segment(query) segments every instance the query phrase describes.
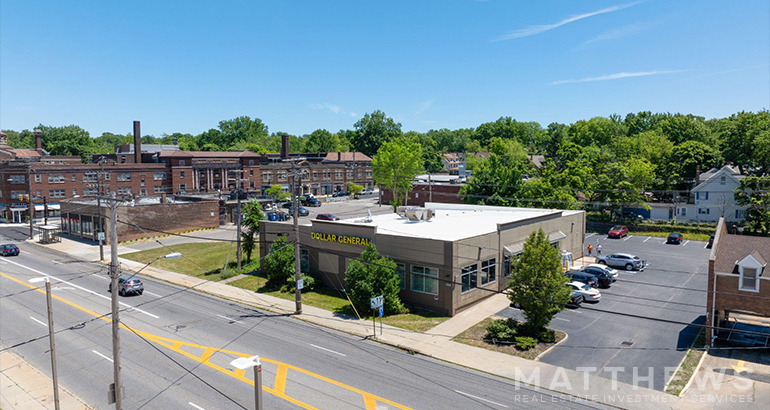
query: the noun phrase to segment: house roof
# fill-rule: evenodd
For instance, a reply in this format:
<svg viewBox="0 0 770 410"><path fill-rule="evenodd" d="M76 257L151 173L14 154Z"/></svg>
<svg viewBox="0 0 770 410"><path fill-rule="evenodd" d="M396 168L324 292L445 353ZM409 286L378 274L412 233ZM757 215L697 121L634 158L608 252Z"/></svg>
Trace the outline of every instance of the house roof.
<svg viewBox="0 0 770 410"><path fill-rule="evenodd" d="M537 168L541 168L544 164L546 159L544 155L530 155L530 160L535 167Z"/></svg>
<svg viewBox="0 0 770 410"><path fill-rule="evenodd" d="M16 155L17 159L19 157L41 157L41 153L37 151L32 149L10 149L9 151Z"/></svg>
<svg viewBox="0 0 770 410"><path fill-rule="evenodd" d="M700 184L716 176L719 172L724 170L726 174L735 177L736 179L740 179L744 177L740 172L739 168L735 166L730 165L726 165L721 168L713 168L706 172L699 174L698 179L698 183Z"/></svg>
<svg viewBox="0 0 770 410"><path fill-rule="evenodd" d="M765 264L770 258L770 238L741 235L724 234L724 231L720 238L716 251L716 255L714 268L715 272L734 272L736 263L751 254L760 264Z"/></svg>
<svg viewBox="0 0 770 410"><path fill-rule="evenodd" d="M251 151L246 150L244 151L192 151L170 150L159 151L159 156L165 158L173 157L178 158L230 158L253 157L259 157L259 155Z"/></svg>
<svg viewBox="0 0 770 410"><path fill-rule="evenodd" d="M360 152L328 152L325 157L323 161L329 161L350 162L354 161L354 156L356 162L368 162L372 160L370 157Z"/></svg>

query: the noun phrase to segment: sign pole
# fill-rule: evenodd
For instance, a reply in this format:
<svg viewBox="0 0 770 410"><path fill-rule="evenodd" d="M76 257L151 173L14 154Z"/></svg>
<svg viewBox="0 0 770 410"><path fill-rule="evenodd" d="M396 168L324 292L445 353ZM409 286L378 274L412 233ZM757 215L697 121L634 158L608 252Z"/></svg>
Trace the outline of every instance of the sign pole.
<svg viewBox="0 0 770 410"><path fill-rule="evenodd" d="M376 317L374 308L372 312L373 324L373 337L377 338L376 337Z"/></svg>

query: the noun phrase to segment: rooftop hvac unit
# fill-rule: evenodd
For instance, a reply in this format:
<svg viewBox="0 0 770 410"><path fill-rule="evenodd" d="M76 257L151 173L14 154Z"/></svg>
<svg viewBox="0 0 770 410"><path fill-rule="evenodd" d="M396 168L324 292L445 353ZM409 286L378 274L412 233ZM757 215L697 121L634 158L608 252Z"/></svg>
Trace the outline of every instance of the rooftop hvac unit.
<svg viewBox="0 0 770 410"><path fill-rule="evenodd" d="M417 207L415 206L400 206L398 207L397 208L397 214L402 217L407 217L407 211L413 209Z"/></svg>
<svg viewBox="0 0 770 410"><path fill-rule="evenodd" d="M420 207L421 208L415 208L406 210L406 217L411 221L426 221L431 219L434 215L434 210Z"/></svg>

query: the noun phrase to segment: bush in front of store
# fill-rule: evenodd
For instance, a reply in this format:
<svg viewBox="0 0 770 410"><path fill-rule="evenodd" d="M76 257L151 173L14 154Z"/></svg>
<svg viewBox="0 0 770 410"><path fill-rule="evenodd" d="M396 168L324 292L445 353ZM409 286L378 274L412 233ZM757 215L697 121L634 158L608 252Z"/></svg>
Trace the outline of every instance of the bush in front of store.
<svg viewBox="0 0 770 410"><path fill-rule="evenodd" d="M305 273L301 273L301 279L303 282L303 286L300 292L305 292L310 291L314 289L316 285L316 279L312 276ZM287 278L287 283L282 287L282 291L291 293L295 292L296 283L294 273Z"/></svg>
<svg viewBox="0 0 770 410"><path fill-rule="evenodd" d="M510 318L508 319L504 319L494 320L489 323L486 329L487 333L484 339L493 342L491 343L509 342L513 342L517 334L517 322Z"/></svg>
<svg viewBox="0 0 770 410"><path fill-rule="evenodd" d="M272 243L270 252L264 259L265 274L267 278L267 286L274 288L280 288L287 284L288 278L294 275L295 269L295 262L294 245L287 242L286 236L280 236Z"/></svg>
<svg viewBox="0 0 770 410"><path fill-rule="evenodd" d="M519 336L521 337L516 337L515 341L516 343L516 347L520 350L526 351L535 348L537 345L537 339L532 337L524 336Z"/></svg>
<svg viewBox="0 0 770 410"><path fill-rule="evenodd" d="M396 271L397 267L394 261L386 257L381 257L374 245L370 243L358 259L351 260L346 271L346 278L350 291L350 299L360 315L371 310L370 303L371 298L382 295L384 299L384 311L387 315L404 313L406 310L398 295L400 288L400 279Z"/></svg>

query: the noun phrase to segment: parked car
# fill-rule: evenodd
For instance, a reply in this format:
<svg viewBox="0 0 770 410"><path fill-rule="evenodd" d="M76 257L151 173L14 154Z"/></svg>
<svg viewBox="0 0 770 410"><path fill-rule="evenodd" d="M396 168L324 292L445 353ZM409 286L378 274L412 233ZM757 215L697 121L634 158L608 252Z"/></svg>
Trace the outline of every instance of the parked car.
<svg viewBox="0 0 770 410"><path fill-rule="evenodd" d="M590 267L602 269L607 273L612 276L614 282L616 281L619 275L618 271L616 269L609 267L608 266L596 263L592 263L594 264L590 264L586 265L586 267Z"/></svg>
<svg viewBox="0 0 770 410"><path fill-rule="evenodd" d="M642 271L646 265L646 262L637 256L625 253L616 253L606 256L597 256L596 261L598 263L617 268L622 268L628 271L637 270Z"/></svg>
<svg viewBox="0 0 770 410"><path fill-rule="evenodd" d="M319 207L323 204L318 199L314 198L306 198L305 200L300 203L305 206L315 207Z"/></svg>
<svg viewBox="0 0 770 410"><path fill-rule="evenodd" d="M319 220L336 221L341 219L337 217L332 214L326 213L324 214L320 214L315 218Z"/></svg>
<svg viewBox="0 0 770 410"><path fill-rule="evenodd" d="M566 284L572 289L574 293L583 297L585 301L592 302L599 302L601 299L601 295L600 291L589 286L581 282L571 282Z"/></svg>
<svg viewBox="0 0 770 410"><path fill-rule="evenodd" d="M373 193L372 189L368 188L366 188L361 191L360 195L369 195Z"/></svg>
<svg viewBox="0 0 770 410"><path fill-rule="evenodd" d="M581 282L595 288L599 286L598 282L598 278L593 275L579 272L575 271L571 271L564 274L569 280L570 283L576 281Z"/></svg>
<svg viewBox="0 0 770 410"><path fill-rule="evenodd" d="M299 206L298 209L298 215L301 216L307 216L309 215L309 211L305 208L301 206ZM293 207L290 207L287 212L291 215L295 214L294 213Z"/></svg>
<svg viewBox="0 0 770 410"><path fill-rule="evenodd" d="M334 193L333 193L332 197L342 197L349 196L349 193L348 193L344 191L338 191Z"/></svg>
<svg viewBox="0 0 770 410"><path fill-rule="evenodd" d="M713 245L713 240L714 242L715 235L711 235L706 246L707 249L711 249Z"/></svg>
<svg viewBox="0 0 770 410"><path fill-rule="evenodd" d="M3 244L5 245L0 245L0 254L2 254L2 256L18 256L20 252L19 248L16 245L12 244Z"/></svg>
<svg viewBox="0 0 770 410"><path fill-rule="evenodd" d="M283 202L281 205L282 208L291 208L293 203L290 201L285 201L287 202Z"/></svg>
<svg viewBox="0 0 770 410"><path fill-rule="evenodd" d="M284 212L278 211L271 211L273 212L269 212L265 213L266 220L271 221L286 221L290 219L291 217L290 215Z"/></svg>
<svg viewBox="0 0 770 410"><path fill-rule="evenodd" d="M680 244L682 239L682 235L678 233L670 233L667 238L666 243L669 244Z"/></svg>
<svg viewBox="0 0 770 410"><path fill-rule="evenodd" d="M144 289L142 281L138 278L134 277L130 278L124 277L120 277L118 280L118 294L121 296L125 296L129 294L136 294L140 295L143 293ZM108 291L112 293L112 283L110 283L108 287Z"/></svg>
<svg viewBox="0 0 770 410"><path fill-rule="evenodd" d="M580 306L584 300L584 298L582 295L575 293L577 292L572 291L570 294L570 300L567 304L567 306L574 307L576 308ZM517 309L522 308L520 304L516 302L511 302L509 306Z"/></svg>
<svg viewBox="0 0 770 410"><path fill-rule="evenodd" d="M594 267L585 267L579 271L583 273L594 275L597 279L598 286L602 288L609 288L615 279L612 275L608 273L603 269L598 268Z"/></svg>
<svg viewBox="0 0 770 410"><path fill-rule="evenodd" d="M628 235L628 228L624 225L617 225L619 226L614 226L609 230L608 235L609 238L618 238L618 239Z"/></svg>

